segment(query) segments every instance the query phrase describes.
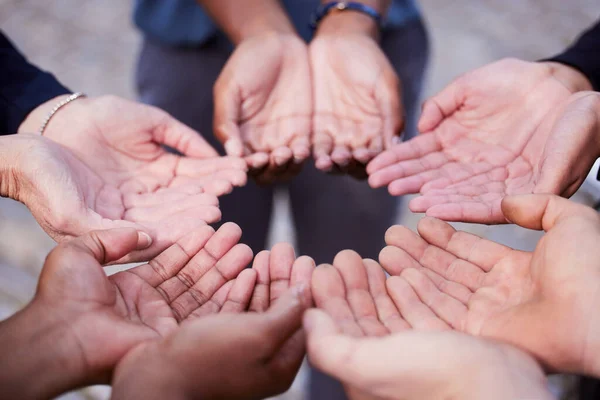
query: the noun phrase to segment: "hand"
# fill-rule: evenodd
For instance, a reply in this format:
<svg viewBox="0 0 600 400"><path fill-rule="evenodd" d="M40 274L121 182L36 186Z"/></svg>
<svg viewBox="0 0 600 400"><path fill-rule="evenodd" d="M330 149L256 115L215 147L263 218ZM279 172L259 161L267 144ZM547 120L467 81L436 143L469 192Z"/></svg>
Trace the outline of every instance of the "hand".
<svg viewBox="0 0 600 400"><path fill-rule="evenodd" d="M600 236L600 217L592 209L555 196L545 195L508 196L502 203L502 210L509 220L525 228L544 229L547 233L539 242L533 253L518 251L464 232L457 232L449 224L427 217L418 224L419 236L400 226L390 228L386 235L387 247L380 253L380 261L387 272L394 276L388 280L388 290L400 312L413 329L452 329L496 339L515 345L528 351L551 370L600 376L597 355L599 351L600 323L596 310L600 291L600 254L597 243Z"/></svg>
<svg viewBox="0 0 600 400"><path fill-rule="evenodd" d="M334 317L321 310L309 310L304 316L304 325L308 338L308 352L311 363L324 372L374 397L403 400L444 399L548 399L552 398L545 385L545 377L540 367L530 356L514 347L479 339L453 332L420 332L408 331L383 337L357 338L345 332Z"/></svg>
<svg viewBox="0 0 600 400"><path fill-rule="evenodd" d="M151 247L122 261L146 260L154 256L190 231L201 225L218 221L220 217L215 196L230 192L233 185L242 185L246 182L244 161L236 158L219 158L214 150L196 133L158 109L109 96L91 99L79 99L56 113L43 135L64 147L53 146L44 142L34 150L35 158L25 152L22 163L32 191L29 196L37 199L27 204L38 221L50 236L59 241L86 233L90 230L132 226L150 233L154 240ZM34 110L20 128L21 132L34 131L54 100ZM161 144L172 146L189 157L182 157L166 152ZM53 184L43 185L39 174L44 174Z"/></svg>
<svg viewBox="0 0 600 400"><path fill-rule="evenodd" d="M371 29L369 34L362 33L360 28L353 29L354 22L374 24L372 20L357 13L341 13L327 17L320 26L315 39L311 42L310 47L315 104L313 151L317 168L324 171L348 173L358 178L366 178L365 166L372 158L391 145L394 138L400 134L403 122L399 80L391 65L375 39Z"/></svg>
<svg viewBox="0 0 600 400"><path fill-rule="evenodd" d="M113 386L113 399L138 397L151 398L194 399L199 398L260 399L284 392L292 383L304 356L304 339L301 323L302 313L311 304L310 290L306 284L315 265L310 259L303 257L296 260L290 245L276 245L271 252L262 252L256 257L252 271L256 271L258 277L252 304L261 308L264 300L271 305L260 313L211 316L185 324L179 331L160 342L144 344L128 354L118 368ZM246 311L240 308L233 312Z"/></svg>
<svg viewBox="0 0 600 400"><path fill-rule="evenodd" d="M246 303L250 299L256 276L252 271L240 273L252 259L252 252L246 245L236 244L242 234L236 224L224 224L216 233L211 227L204 226L186 236L147 264L107 277L102 268L102 264L118 259L133 249L138 241L138 232L129 228L94 232L61 245L51 252L42 271L36 295L29 308L41 310L42 321L51 321L51 326L58 326L63 332L57 347L69 349L68 364L73 368L63 373L77 377L67 389L73 389L77 384L107 383L116 364L128 351L143 342L164 337L177 330L180 322L229 308L240 301L240 292L246 292Z"/></svg>
<svg viewBox="0 0 600 400"><path fill-rule="evenodd" d="M447 220L469 222L506 223L499 204L505 195L531 193L552 193L569 196L575 192L600 153L598 141L598 95L580 94L570 97L572 93L590 87L589 82L579 73L569 67L552 63L535 63L506 59L478 69L457 79L441 92L425 103L418 128L422 135L394 147L377 158L368 167L370 185L375 188L387 185L390 193L396 195L421 192L421 197L412 200L409 205L411 210Z"/></svg>
<svg viewBox="0 0 600 400"><path fill-rule="evenodd" d="M294 34L280 34L268 33L249 37L240 43L228 61L216 82L214 90L215 112L214 126L217 137L224 145L228 155L246 158L251 171L259 183L270 183L276 180L284 180L298 173L304 160L310 155L310 139L312 108L312 99L308 53L305 43Z"/></svg>

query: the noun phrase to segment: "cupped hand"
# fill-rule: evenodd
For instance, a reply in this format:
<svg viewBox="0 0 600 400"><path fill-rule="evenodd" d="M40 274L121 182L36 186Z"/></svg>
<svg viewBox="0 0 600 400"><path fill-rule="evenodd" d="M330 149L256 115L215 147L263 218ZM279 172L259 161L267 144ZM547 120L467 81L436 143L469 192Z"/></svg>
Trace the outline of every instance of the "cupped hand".
<svg viewBox="0 0 600 400"><path fill-rule="evenodd" d="M324 171L348 173L358 178L366 178L365 165L375 156L392 145L393 138L398 136L402 130L403 114L400 97L400 82L390 63L374 38L367 35L349 33L344 35L319 33L311 43L310 48L315 104L315 112L313 126L313 152L317 168Z"/></svg>
<svg viewBox="0 0 600 400"><path fill-rule="evenodd" d="M377 398L411 400L451 398L470 399L503 399L512 398L547 399L552 398L546 387L544 373L534 359L526 353L508 345L488 341L455 332L423 332L407 331L380 337L357 337L345 332L333 316L322 310L309 310L304 316L304 325L308 338L307 342L309 359L314 366L348 385L352 385L365 393Z"/></svg>
<svg viewBox="0 0 600 400"><path fill-rule="evenodd" d="M159 339L177 330L180 322L228 308L246 293L246 303L250 298L256 275L251 272L239 274L252 259L252 252L246 245L237 244L242 232L236 224L224 224L217 232L207 225L190 233L148 263L107 277L101 265L116 260L139 246L141 234L130 228L93 232L60 245L49 254L43 269L32 307L44 308L44 317L64 326L64 340L73 354L68 359L79 363L74 374L83 378L78 384L107 383L117 362L130 350L144 341Z"/></svg>
<svg viewBox="0 0 600 400"><path fill-rule="evenodd" d="M214 87L215 114L214 119L215 135L224 144L227 154L238 157L246 157L251 172L259 183L267 184L277 180L284 180L298 173L305 159L309 157L312 109L312 93L310 71L307 46L299 37L289 34L265 34L244 39L236 48L220 75Z"/></svg>
<svg viewBox="0 0 600 400"><path fill-rule="evenodd" d="M600 153L598 142L599 97L590 93L580 93L570 97L573 92L588 87L589 83L582 75L568 67L552 63L536 63L506 59L475 70L459 78L425 103L418 128L422 134L383 153L368 165L369 183L374 188L387 186L392 196L420 192L421 196L410 201L410 210L447 220L489 223L506 223L499 204L504 196L514 194L537 193L551 193L569 196L575 192Z"/></svg>
<svg viewBox="0 0 600 400"><path fill-rule="evenodd" d="M600 218L595 210L552 195L524 195L507 197L502 203L502 210L509 220L521 226L532 229L544 229L547 233L540 241L533 253L518 251L464 232L458 232L445 222L431 218L422 219L418 228L420 236L400 226L390 228L386 236L387 247L380 253L380 261L387 272L394 276L388 280L388 290L400 312L413 329L452 329L496 339L515 345L530 352L550 370L600 375L596 355L599 347L600 323L596 311L600 297L600 255L597 244L600 234Z"/></svg>
<svg viewBox="0 0 600 400"><path fill-rule="evenodd" d="M252 269L243 272L254 272L256 283L250 292L251 296L245 295L243 305L230 311L243 314L211 316L187 323L178 331L161 342L144 344L127 355L118 368L113 386L115 399L139 397L148 398L161 397L193 399L197 398L260 399L281 393L288 389L297 373L305 353L305 340L301 322L303 312L312 302L309 283L315 266L313 260L307 257L296 258L292 247L288 244L278 244L270 251L263 251L256 256Z"/></svg>
<svg viewBox="0 0 600 400"><path fill-rule="evenodd" d="M151 247L122 261L146 260L154 256L188 232L204 224L216 222L221 218L216 197L246 183L246 165L243 160L233 157L221 157L195 132L159 109L110 96L98 98L79 99L64 107L53 116L44 133L45 137L64 147L37 151L40 160L26 154L22 165L31 179L31 185L40 189L36 195L43 196L60 208L50 208L53 212L45 216L34 214L40 223L47 217L42 226L54 239L59 240L83 234L95 229L104 229L122 226L134 226L149 233L154 239ZM20 132L34 132L47 107L55 103L50 102L33 111L20 128ZM183 153L185 157L166 152L163 145L172 147ZM39 174L43 174L50 184L42 183ZM60 206L69 193L68 206ZM55 158L52 165L47 168L48 158ZM66 155L64 148L71 153Z"/></svg>

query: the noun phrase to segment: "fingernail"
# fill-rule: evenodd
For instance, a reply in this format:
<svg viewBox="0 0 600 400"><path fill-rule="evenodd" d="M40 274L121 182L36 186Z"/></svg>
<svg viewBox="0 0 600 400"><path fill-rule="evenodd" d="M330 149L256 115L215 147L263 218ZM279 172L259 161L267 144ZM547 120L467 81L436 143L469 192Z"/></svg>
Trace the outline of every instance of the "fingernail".
<svg viewBox="0 0 600 400"><path fill-rule="evenodd" d="M140 231L138 231L138 237L137 250L141 250L150 247L153 241L150 235L144 232Z"/></svg>

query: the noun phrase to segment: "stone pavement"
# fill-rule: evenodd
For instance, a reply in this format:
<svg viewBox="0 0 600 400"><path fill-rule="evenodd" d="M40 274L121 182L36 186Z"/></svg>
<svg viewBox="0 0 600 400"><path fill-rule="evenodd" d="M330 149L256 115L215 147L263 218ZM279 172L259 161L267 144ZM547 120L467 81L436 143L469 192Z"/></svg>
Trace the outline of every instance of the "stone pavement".
<svg viewBox="0 0 600 400"><path fill-rule="evenodd" d="M95 95L110 93L130 98L135 98L132 82L133 68L140 39L130 21L132 0L0 0L0 26L33 62L55 73L62 82L73 89ZM430 27L433 51L428 94L434 93L459 74L502 57L512 56L533 60L551 55L561 50L585 27L600 15L600 3L596 0L421 0L421 4ZM53 243L36 224L25 207L10 200L0 199L0 318L6 317L27 303L34 292L38 273L43 260ZM462 224L463 228L486 236L518 248L531 249L537 241L539 234L508 226L490 227ZM278 203L272 240L288 240L293 238L285 201L283 197ZM108 397L109 390L97 387L63 397L70 399L99 399ZM302 374L292 391L281 398L300 399L305 374ZM404 212L400 222L414 228L420 216ZM583 190L579 195L580 202L592 202L592 197Z"/></svg>

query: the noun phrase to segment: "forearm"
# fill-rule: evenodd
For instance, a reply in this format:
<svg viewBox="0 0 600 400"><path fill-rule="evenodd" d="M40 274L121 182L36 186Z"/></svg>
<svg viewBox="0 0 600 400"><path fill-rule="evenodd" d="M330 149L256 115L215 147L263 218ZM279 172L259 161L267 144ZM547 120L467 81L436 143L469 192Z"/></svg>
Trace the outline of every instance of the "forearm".
<svg viewBox="0 0 600 400"><path fill-rule="evenodd" d="M45 399L54 397L78 387L86 383L81 374L85 371L81 366L82 361L77 352L78 344L70 340L61 321L50 321L46 312L33 302L24 309L6 320L0 323L0 348L2 352L0 359L0 391L5 398L34 399Z"/></svg>
<svg viewBox="0 0 600 400"><path fill-rule="evenodd" d="M280 4L279 0L197 0L204 8L212 18L222 29L228 36L233 43L238 44L243 40L253 36L270 33L291 34L295 33L294 27L288 18Z"/></svg>
<svg viewBox="0 0 600 400"><path fill-rule="evenodd" d="M338 35L353 34L365 34L376 39L379 37L379 33L380 27L373 18L363 13L354 11L337 11L333 10L326 15L320 23L316 34L321 35L334 34ZM376 10L384 19L391 4L391 0L358 0L357 2L368 6ZM331 3L331 0L322 0L323 4Z"/></svg>

